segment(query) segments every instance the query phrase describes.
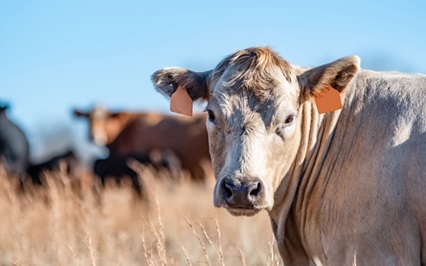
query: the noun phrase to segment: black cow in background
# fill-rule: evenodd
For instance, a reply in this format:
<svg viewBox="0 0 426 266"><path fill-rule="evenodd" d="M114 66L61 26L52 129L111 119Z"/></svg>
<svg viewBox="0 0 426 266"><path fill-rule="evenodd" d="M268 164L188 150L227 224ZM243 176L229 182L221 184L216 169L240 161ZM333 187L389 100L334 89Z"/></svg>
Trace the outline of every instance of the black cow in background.
<svg viewBox="0 0 426 266"><path fill-rule="evenodd" d="M99 158L94 161L93 168L93 173L100 179L102 186L106 186L105 185L107 178L111 178L115 179L116 183L120 184L122 178L125 176L129 177L135 190L139 197L143 197L141 185L139 180L138 173L131 168L127 164L127 157L122 157L118 158L112 157L108 157L104 159L103 158Z"/></svg>
<svg viewBox="0 0 426 266"><path fill-rule="evenodd" d="M100 180L104 187L107 178L115 179L116 183L119 184L123 177L129 177L132 183L133 188L140 198L146 197L142 191L144 188L141 183L144 180L140 180L137 172L128 165L131 159L145 166L152 166L157 171L165 170L169 171L172 176L176 176L181 170L181 164L179 159L173 151L169 150L162 151L158 150L154 150L149 153L139 154L134 154L126 156L117 156L111 155L104 159L99 158L94 161L93 168L93 172Z"/></svg>
<svg viewBox="0 0 426 266"><path fill-rule="evenodd" d="M69 149L59 154L57 154L44 161L40 163L30 163L30 164L27 170L27 174L31 177L32 183L35 185L41 185L45 184L46 180L45 181L44 175L49 172L53 172L62 171L71 177L75 176L79 164L79 160L76 154L73 149Z"/></svg>
<svg viewBox="0 0 426 266"><path fill-rule="evenodd" d="M21 185L25 177L25 173L28 166L29 160L29 143L27 138L25 134L21 128L20 128L8 118L6 112L9 108L9 104L0 103L0 164L3 164L8 174L16 176L20 179Z"/></svg>

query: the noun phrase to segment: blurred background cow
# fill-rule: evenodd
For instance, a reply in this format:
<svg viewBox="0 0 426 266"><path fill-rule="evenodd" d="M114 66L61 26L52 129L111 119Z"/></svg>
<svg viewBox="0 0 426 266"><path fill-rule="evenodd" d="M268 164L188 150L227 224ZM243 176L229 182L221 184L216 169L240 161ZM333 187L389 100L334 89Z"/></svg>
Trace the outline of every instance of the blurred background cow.
<svg viewBox="0 0 426 266"><path fill-rule="evenodd" d="M96 144L106 147L108 151L108 158L98 158L93 165L94 172L101 180L104 185L106 177L114 177L118 183L122 176L129 176L137 193L141 193L140 177L128 164L128 160L132 159L144 165L151 166L156 170L167 169L172 176L177 176L182 171L189 173L192 179L203 183L211 169L204 115L196 115L190 118L179 116L147 112L112 111L100 106L96 106L87 112L75 108L73 112L74 116L87 119L89 126L89 139Z"/></svg>
<svg viewBox="0 0 426 266"><path fill-rule="evenodd" d="M25 173L27 169L29 161L29 143L27 138L25 134L22 129L8 118L7 111L10 107L8 103L0 103L0 164L2 164L8 174L15 176L19 178L21 185L25 178Z"/></svg>
<svg viewBox="0 0 426 266"><path fill-rule="evenodd" d="M52 172L62 172L69 177L79 178L77 172L80 166L80 162L78 156L72 148L52 155L42 161L36 162L30 158L30 144L26 135L22 128L10 119L7 114L7 110L11 108L8 103L0 103L0 165L5 171L8 176L17 178L20 190L24 190L26 186L32 184L37 186L46 185L45 176Z"/></svg>
<svg viewBox="0 0 426 266"><path fill-rule="evenodd" d="M73 149L67 149L66 151L49 158L47 160L37 163L30 163L27 169L27 173L34 185L42 185L46 183L45 176L46 172L59 171L63 172L67 175L74 178L78 178L79 159L77 155Z"/></svg>
<svg viewBox="0 0 426 266"><path fill-rule="evenodd" d="M74 180L82 179L82 169L97 178L104 187L108 179L114 180L121 185L123 178L128 178L135 192L139 198L145 198L145 185L140 166L155 172L157 176L166 176L173 180L188 177L197 183L204 183L208 177L212 177L211 166L205 122L205 115L197 114L192 117L186 117L175 115L167 115L151 112L111 111L98 105L87 111L82 111L75 108L72 112L73 116L86 119L89 127L89 139L93 144L106 150L106 155L93 154L89 162L82 160L75 144L58 149L40 158L30 156L30 147L37 144L29 142L24 131L6 115L9 104L3 102L0 106L0 162L9 176L17 176L22 189L29 185L40 187L48 186L47 177L61 175ZM50 137L47 143L47 148L55 146L55 142L64 142L64 136ZM92 186L96 186L92 179Z"/></svg>

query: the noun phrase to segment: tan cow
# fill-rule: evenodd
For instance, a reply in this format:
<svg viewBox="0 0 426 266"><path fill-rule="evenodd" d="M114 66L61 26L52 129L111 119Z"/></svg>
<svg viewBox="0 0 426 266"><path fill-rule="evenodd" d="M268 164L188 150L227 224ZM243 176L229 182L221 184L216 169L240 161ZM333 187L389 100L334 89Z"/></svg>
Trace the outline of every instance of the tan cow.
<svg viewBox="0 0 426 266"><path fill-rule="evenodd" d="M74 110L74 115L88 119L89 123L90 138L96 143L100 145L106 145L110 153L110 157L121 158L128 156L138 157L143 156L151 152L157 153L161 151L163 155L170 157L170 153L175 154L180 161L179 168L188 171L193 180L204 181L208 172L211 167L210 162L210 157L208 149L208 138L205 124L206 116L203 114L197 114L192 117L187 117L149 112L127 112L123 111L115 112L108 111L107 109L98 106L87 112L78 110Z"/></svg>
<svg viewBox="0 0 426 266"><path fill-rule="evenodd" d="M418 74L384 73L360 70L360 59L355 56L343 58L322 66L309 69L294 66L284 60L269 48L249 48L232 54L224 59L212 71L196 72L181 68L165 68L154 73L152 78L157 90L170 97L179 84L186 88L193 100L202 99L207 101L208 118L207 123L212 160L217 180L214 192L214 205L224 207L233 215L253 215L264 209L268 211L280 253L286 265L426 265L426 76ZM340 92L343 109L322 114L318 113L316 103L334 91Z"/></svg>

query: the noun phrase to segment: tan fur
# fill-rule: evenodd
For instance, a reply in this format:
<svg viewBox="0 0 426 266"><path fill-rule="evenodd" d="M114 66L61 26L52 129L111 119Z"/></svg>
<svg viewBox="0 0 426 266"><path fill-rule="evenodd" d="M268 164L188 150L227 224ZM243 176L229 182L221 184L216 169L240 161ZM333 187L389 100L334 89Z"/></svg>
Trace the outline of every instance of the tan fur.
<svg viewBox="0 0 426 266"><path fill-rule="evenodd" d="M273 83L276 81L275 76L277 75L282 75L287 81L291 82L291 69L288 63L274 53L273 54L269 48L259 48L255 49L251 49L241 50L227 57L216 67L210 80L211 84L215 84L221 78L227 80L220 85L229 90L242 87L252 91L256 97L260 97L277 85ZM233 70L228 73L225 71L231 68Z"/></svg>
<svg viewBox="0 0 426 266"><path fill-rule="evenodd" d="M359 57L346 57L322 66L308 69L281 63L285 60L274 60L278 56L268 48L250 48L225 58L214 70L205 72L205 86L191 86L197 90L209 91L207 108L214 119L207 121L211 154L217 181L214 198L215 206L227 208L233 215L253 215L263 209L268 211L281 255L286 265L422 265L426 264L426 139L426 76L396 73L383 73L359 70ZM340 91L344 109L319 115L313 98L322 94L322 90L331 88ZM199 74L176 68L154 73L153 80L157 90L166 92L165 88L176 81L168 74L173 73ZM259 180L262 191L248 194L248 200L238 194L240 203L231 200L234 192L229 186L244 187L251 180ZM285 123L291 115L296 115L293 122Z"/></svg>

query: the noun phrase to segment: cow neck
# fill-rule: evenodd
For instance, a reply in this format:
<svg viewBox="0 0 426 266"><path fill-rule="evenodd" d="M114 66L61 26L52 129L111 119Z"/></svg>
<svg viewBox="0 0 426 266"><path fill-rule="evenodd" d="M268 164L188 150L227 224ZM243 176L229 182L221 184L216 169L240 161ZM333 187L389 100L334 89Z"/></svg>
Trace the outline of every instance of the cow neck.
<svg viewBox="0 0 426 266"><path fill-rule="evenodd" d="M124 130L138 115L136 114L126 112L122 112L120 115L120 124L119 124L115 134L114 135L111 139L106 145L110 152L115 150L116 143L117 139Z"/></svg>
<svg viewBox="0 0 426 266"><path fill-rule="evenodd" d="M332 139L335 127L340 115L340 110L322 115L318 115L314 101L307 101L301 105L299 111L303 116L300 127L300 139L298 151L294 161L290 169L283 179L275 194L275 201L274 206L269 214L273 225L273 229L278 243L284 242L286 232L292 229L293 233L302 231L304 217L306 217L305 208L309 196L315 185L321 168ZM298 228L286 228L286 224ZM298 233L299 237L304 238Z"/></svg>

